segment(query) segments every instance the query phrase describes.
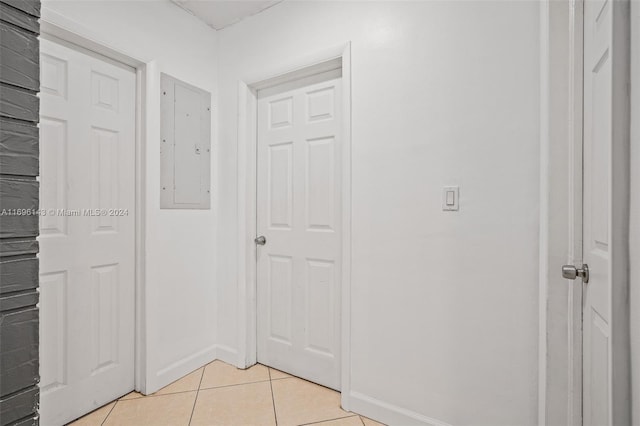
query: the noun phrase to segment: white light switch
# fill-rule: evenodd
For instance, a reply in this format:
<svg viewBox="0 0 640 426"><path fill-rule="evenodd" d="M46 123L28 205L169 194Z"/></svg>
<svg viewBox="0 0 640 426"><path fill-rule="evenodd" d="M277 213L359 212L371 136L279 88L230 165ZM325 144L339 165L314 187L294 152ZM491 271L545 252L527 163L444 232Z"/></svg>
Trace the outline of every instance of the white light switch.
<svg viewBox="0 0 640 426"><path fill-rule="evenodd" d="M451 190L447 190L446 195L446 205L449 206L453 206L455 203L455 192Z"/></svg>
<svg viewBox="0 0 640 426"><path fill-rule="evenodd" d="M442 207L443 211L458 211L459 207L459 186L448 186L443 188L443 194Z"/></svg>

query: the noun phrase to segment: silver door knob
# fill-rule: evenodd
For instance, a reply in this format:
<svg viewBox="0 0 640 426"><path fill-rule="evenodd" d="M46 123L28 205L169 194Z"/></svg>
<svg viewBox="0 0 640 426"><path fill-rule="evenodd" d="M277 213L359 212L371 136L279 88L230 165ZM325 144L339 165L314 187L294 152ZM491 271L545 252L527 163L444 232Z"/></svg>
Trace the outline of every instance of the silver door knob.
<svg viewBox="0 0 640 426"><path fill-rule="evenodd" d="M265 245L266 243L266 238L263 236L259 236L254 239L254 242L258 245Z"/></svg>
<svg viewBox="0 0 640 426"><path fill-rule="evenodd" d="M573 265L564 265L562 268L562 274L563 278L574 280L578 277L582 278L583 283L589 283L589 269L587 264L583 264L581 269Z"/></svg>

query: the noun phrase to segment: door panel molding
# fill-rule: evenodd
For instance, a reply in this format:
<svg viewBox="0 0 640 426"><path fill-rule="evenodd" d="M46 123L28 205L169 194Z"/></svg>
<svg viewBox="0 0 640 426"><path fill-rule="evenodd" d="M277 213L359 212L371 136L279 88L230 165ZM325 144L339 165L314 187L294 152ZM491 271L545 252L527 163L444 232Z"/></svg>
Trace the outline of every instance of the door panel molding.
<svg viewBox="0 0 640 426"><path fill-rule="evenodd" d="M135 242L135 259L134 263L135 273L135 326L134 334L135 344L134 367L135 375L135 390L146 394L147 384L145 306L145 267L144 263L145 243L146 191L145 186L145 175L146 127L145 123L146 111L146 91L148 76L153 70L144 61L94 40L91 30L70 20L54 11L46 9L40 20L41 38L80 50L84 53L101 59L113 65L128 68L133 68L135 73L135 208L135 222L134 226Z"/></svg>
<svg viewBox="0 0 640 426"><path fill-rule="evenodd" d="M256 220L257 214L256 197L257 89L262 89L296 79L305 78L317 73L331 71L341 63L342 71L342 155L342 233L341 346L341 388L342 408L349 410L350 378L350 300L351 254L351 46L349 42L277 66L258 70L249 78L238 83L238 236L238 348L236 360L227 359L240 368L245 368L256 363L256 341L257 337L256 318L256 248L253 240L256 236Z"/></svg>
<svg viewBox="0 0 640 426"><path fill-rule="evenodd" d="M43 93L41 97L41 114L68 123L66 132L58 132L55 126L45 126L41 132L41 179L43 191L63 185L67 188L61 197L44 197L40 207L45 211L69 209L71 217L61 231L43 235L40 239L41 274L43 279L41 305L43 310L41 358L43 376L51 376L47 388L42 393L40 411L43 421L53 424L70 421L134 388L135 332L135 191L133 183L135 179L135 73L132 68L114 65L75 48L47 40L41 40L41 50L59 63L66 63L61 79L53 79L49 87L61 89ZM126 209L128 213L119 218L85 214L90 209ZM90 90L98 72L101 80L100 90ZM50 273L64 273L63 279L47 280ZM42 75L55 77L55 72L50 73L44 66ZM43 220L44 229L50 226ZM50 142L58 144L47 148ZM60 154L55 148L64 148Z"/></svg>
<svg viewBox="0 0 640 426"><path fill-rule="evenodd" d="M583 424L588 425L608 425L631 424L629 305L629 200L630 99L629 95L630 61L629 33L630 27L630 4L628 0L607 1L585 0L584 5L584 176L583 262L589 265L592 278L584 288L583 345Z"/></svg>
<svg viewBox="0 0 640 426"><path fill-rule="evenodd" d="M328 78L282 91L275 90L281 86L258 91L257 195L257 234L266 238L266 243L257 247L257 352L258 362L337 390L341 387L340 356L341 220L341 167L342 159L341 96L342 78L340 69L333 75L322 74Z"/></svg>

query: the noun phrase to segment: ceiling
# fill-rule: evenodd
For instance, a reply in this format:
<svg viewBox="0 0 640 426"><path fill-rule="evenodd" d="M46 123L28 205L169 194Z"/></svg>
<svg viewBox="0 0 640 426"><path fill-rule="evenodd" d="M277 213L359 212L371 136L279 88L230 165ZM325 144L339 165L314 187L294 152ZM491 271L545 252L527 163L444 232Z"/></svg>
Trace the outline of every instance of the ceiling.
<svg viewBox="0 0 640 426"><path fill-rule="evenodd" d="M194 15L215 29L219 30L238 22L246 17L256 14L278 3L283 0L171 0L176 4Z"/></svg>

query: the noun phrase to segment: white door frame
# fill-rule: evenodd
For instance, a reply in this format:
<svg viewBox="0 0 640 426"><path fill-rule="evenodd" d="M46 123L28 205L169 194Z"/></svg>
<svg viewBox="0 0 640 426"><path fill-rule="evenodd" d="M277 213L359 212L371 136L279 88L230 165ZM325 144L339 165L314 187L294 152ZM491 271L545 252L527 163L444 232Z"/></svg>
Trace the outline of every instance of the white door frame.
<svg viewBox="0 0 640 426"><path fill-rule="evenodd" d="M134 358L135 390L145 393L146 387L146 344L145 321L145 274L144 263L145 241L145 206L146 192L144 175L145 171L145 123L144 119L146 112L145 103L146 99L145 94L147 66L144 62L94 41L69 28L74 27L65 25L66 18L50 11L46 14L55 17L56 23L44 16L40 20L41 37L56 42L74 45L82 49L93 52L112 60L129 66L135 69L136 75L135 142L135 223L134 227L135 239L135 301L134 338L135 350Z"/></svg>
<svg viewBox="0 0 640 426"><path fill-rule="evenodd" d="M584 90L583 86L584 60L584 0L571 0L569 43L570 53L568 60L569 65L568 134L569 151L567 169L569 197L568 208L569 227L567 231L567 264L583 264L583 168L584 146L583 133ZM567 307L567 344L566 351L568 359L567 403L567 425L583 425L582 405L583 401L583 347L582 330L583 308L582 304L584 288L582 282L571 282L562 278L559 269L551 272L558 274L559 278L567 283L568 288Z"/></svg>
<svg viewBox="0 0 640 426"><path fill-rule="evenodd" d="M255 75L238 83L238 236L238 350L237 367L246 368L256 363L257 357L257 279L256 248L255 244L257 209L256 203L257 133L257 90L306 75L314 74L333 65L337 60L341 60L343 89L342 106L343 115L342 126L343 155L342 160L342 235L341 342L341 387L343 408L349 410L350 376L350 329L351 307L350 303L351 275L351 59L350 55L351 43L347 43L291 62L258 70Z"/></svg>
<svg viewBox="0 0 640 426"><path fill-rule="evenodd" d="M567 170L569 196L568 205L568 216L569 226L567 234L567 264L582 264L583 252L583 126L584 95L583 82L584 58L583 52L584 42L584 9L583 0L571 0L569 44L570 52L568 60L569 65L568 130L568 142L569 146ZM579 282L573 283L562 278L560 270L551 271L568 284L567 307L567 338L568 378L567 382L568 402L567 425L579 425L583 424L582 406L583 348L582 329L583 307L583 285Z"/></svg>
<svg viewBox="0 0 640 426"><path fill-rule="evenodd" d="M540 3L540 90L540 244L539 295L539 340L538 425L563 424L574 426L582 425L582 289L581 284L563 279L560 270L562 264L580 264L582 259L582 167L583 145L582 131L583 87L583 0L571 0L567 2L544 1Z"/></svg>

